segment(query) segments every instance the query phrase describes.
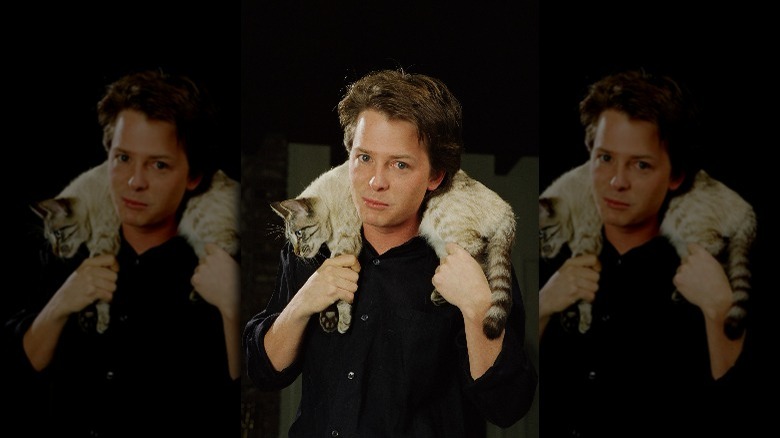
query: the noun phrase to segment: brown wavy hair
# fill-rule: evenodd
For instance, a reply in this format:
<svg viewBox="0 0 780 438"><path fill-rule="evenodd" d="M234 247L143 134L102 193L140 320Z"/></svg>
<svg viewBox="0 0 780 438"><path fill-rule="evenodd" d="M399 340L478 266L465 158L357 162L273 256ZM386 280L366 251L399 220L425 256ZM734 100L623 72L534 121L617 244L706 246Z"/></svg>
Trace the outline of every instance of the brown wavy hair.
<svg viewBox="0 0 780 438"><path fill-rule="evenodd" d="M642 70L631 70L607 76L591 85L586 96L579 105L581 123L585 128L585 142L588 152L592 150L598 120L603 111L611 109L623 112L633 119L651 122L657 126L660 139L664 144L670 157L673 176L685 175L685 180L677 192L681 193L688 189L698 168L694 158L697 147L697 110L689 91L685 89L676 81L668 76L655 74Z"/></svg>
<svg viewBox="0 0 780 438"><path fill-rule="evenodd" d="M106 150L110 148L118 115L124 110L134 110L145 114L148 119L169 122L175 125L178 139L186 154L188 161L190 178L202 176L201 182L192 195L202 192L208 188L216 168L214 157L214 108L204 90L186 76L169 74L160 70L148 70L128 74L108 85L106 93L97 105L98 121L103 130L103 144Z"/></svg>
<svg viewBox="0 0 780 438"><path fill-rule="evenodd" d="M451 185L452 177L460 168L463 148L462 131L462 112L460 103L441 80L421 74L410 74L400 69L378 71L370 73L348 86L346 93L338 105L339 120L344 133L344 145L349 153L352 148L356 125L361 112L370 109L381 112L391 119L407 121L416 126L419 139L427 151L433 172L444 171L445 176L438 188L428 195L431 196L448 190Z"/></svg>

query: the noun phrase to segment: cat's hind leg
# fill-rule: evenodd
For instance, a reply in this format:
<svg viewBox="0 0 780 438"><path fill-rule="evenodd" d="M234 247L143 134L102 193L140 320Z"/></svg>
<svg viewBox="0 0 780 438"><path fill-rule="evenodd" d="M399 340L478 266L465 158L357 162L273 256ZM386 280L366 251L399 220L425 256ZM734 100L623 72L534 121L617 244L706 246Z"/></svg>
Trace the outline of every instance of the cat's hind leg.
<svg viewBox="0 0 780 438"><path fill-rule="evenodd" d="M118 254L120 243L119 233L112 229L107 229L101 232L96 232L96 236L88 244L91 256L96 256L105 254L114 255ZM104 333L108 328L110 321L110 303L103 301L96 302L97 320L95 328L98 334Z"/></svg>
<svg viewBox="0 0 780 438"><path fill-rule="evenodd" d="M110 307L109 303L102 301L98 301L96 305L97 313L97 318L96 331L101 334L105 332L108 328L110 320Z"/></svg>
<svg viewBox="0 0 780 438"><path fill-rule="evenodd" d="M578 329L580 333L585 334L589 329L591 325L592 321L592 305L584 301L580 301L578 304L579 316L579 320Z"/></svg>

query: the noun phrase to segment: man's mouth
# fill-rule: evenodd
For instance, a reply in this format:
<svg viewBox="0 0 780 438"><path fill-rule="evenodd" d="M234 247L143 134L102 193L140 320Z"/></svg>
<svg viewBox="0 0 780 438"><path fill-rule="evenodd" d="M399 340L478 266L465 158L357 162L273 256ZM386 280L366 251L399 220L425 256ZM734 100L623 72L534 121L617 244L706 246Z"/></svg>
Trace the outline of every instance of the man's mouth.
<svg viewBox="0 0 780 438"><path fill-rule="evenodd" d="M386 208L390 205L388 204L374 199L363 197L362 199L365 205L370 208L377 209L382 209Z"/></svg>
<svg viewBox="0 0 780 438"><path fill-rule="evenodd" d="M131 209L141 209L145 208L149 205L148 204L135 200L124 197L122 197L122 200L125 206Z"/></svg>
<svg viewBox="0 0 780 438"><path fill-rule="evenodd" d="M604 201L609 208L616 209L621 209L619 210L627 209L630 205L629 203L623 202L618 200L607 198L605 196Z"/></svg>

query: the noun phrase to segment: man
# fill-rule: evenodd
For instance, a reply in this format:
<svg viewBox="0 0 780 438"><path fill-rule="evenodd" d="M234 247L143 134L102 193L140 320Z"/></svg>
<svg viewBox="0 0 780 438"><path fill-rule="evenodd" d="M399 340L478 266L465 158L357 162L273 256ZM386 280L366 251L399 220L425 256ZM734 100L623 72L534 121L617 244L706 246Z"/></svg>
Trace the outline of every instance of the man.
<svg viewBox="0 0 780 438"><path fill-rule="evenodd" d="M482 333L482 320L490 304L490 290L480 266L465 250L451 243L448 256L441 261L417 233L426 199L447 188L460 165L462 143L460 104L440 80L393 70L372 73L353 83L338 107L349 163L352 198L362 222L363 247L358 257L346 255L325 259L327 251L318 256L319 268L296 258L288 244L284 249L274 294L266 309L248 323L244 333L248 373L256 385L266 390L284 388L303 372L302 402L289 436L381 436L460 437L484 435L484 418L506 428L526 414L535 393L536 375L523 348L524 310L515 278L514 289L515 306L504 334L492 341ZM352 325L347 333L325 333L319 326L317 314L340 299L353 303ZM436 307L429 298L434 286L451 305Z"/></svg>
<svg viewBox="0 0 780 438"><path fill-rule="evenodd" d="M110 193L121 223L121 246L118 254L87 257L83 253L74 260L56 261L43 269L37 299L9 323L19 338L20 357L33 381L47 385L42 400L45 415L40 425L45 434L75 436L156 436L162 434L225 436L238 434L238 414L240 359L238 317L238 265L227 253L213 245L200 265L191 247L177 234L178 216L189 195L208 188L213 172L208 126L212 116L207 99L191 80L157 71L130 74L111 84L97 108L109 161ZM86 310L99 299L111 303L111 320L108 329L100 335L85 320ZM202 299L189 299L194 286Z"/></svg>
<svg viewBox="0 0 780 438"><path fill-rule="evenodd" d="M689 187L696 168L692 162L694 111L680 87L670 78L632 71L608 76L593 85L579 107L589 149L593 196L603 223L604 248L598 256L588 255L566 259L540 290L539 302L541 367L546 372L541 383L540 428L544 437L569 436L651 436L655 433L694 433L699 437L718 430L716 409L727 407L728 385L736 378L734 369L745 339L729 340L724 333L724 321L732 299L730 284L719 262L697 244L690 244L689 255L680 261L670 243L659 235L660 222L669 198ZM592 302L592 325L586 334L564 328L559 315L580 300ZM686 300L671 300L675 287Z"/></svg>

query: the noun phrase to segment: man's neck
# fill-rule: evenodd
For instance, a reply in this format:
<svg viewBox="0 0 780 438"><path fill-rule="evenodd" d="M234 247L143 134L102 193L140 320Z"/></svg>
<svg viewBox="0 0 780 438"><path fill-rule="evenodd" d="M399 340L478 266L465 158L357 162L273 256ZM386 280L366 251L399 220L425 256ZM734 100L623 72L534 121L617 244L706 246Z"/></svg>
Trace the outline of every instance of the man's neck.
<svg viewBox="0 0 780 438"><path fill-rule="evenodd" d="M166 242L177 234L177 226L154 227L156 228L136 227L122 224L122 232L125 239L137 254L141 254L150 249L158 246Z"/></svg>
<svg viewBox="0 0 780 438"><path fill-rule="evenodd" d="M659 229L658 224L636 228L628 227L620 227L610 226L605 224L605 237L617 251L621 256L632 249L641 246L659 235Z"/></svg>
<svg viewBox="0 0 780 438"><path fill-rule="evenodd" d="M400 228L374 227L364 224L363 229L364 238L377 252L380 255L395 247L402 245L418 235L419 231L419 223L413 227L407 226Z"/></svg>

